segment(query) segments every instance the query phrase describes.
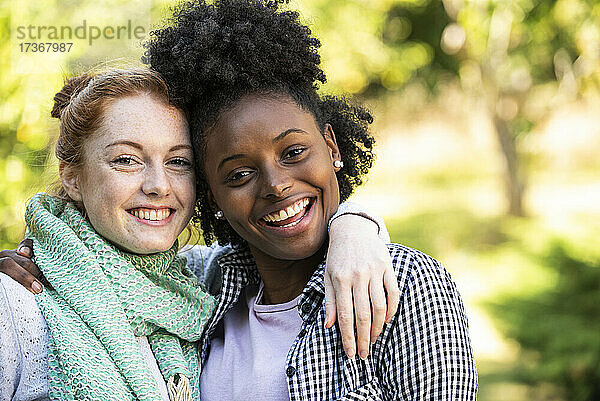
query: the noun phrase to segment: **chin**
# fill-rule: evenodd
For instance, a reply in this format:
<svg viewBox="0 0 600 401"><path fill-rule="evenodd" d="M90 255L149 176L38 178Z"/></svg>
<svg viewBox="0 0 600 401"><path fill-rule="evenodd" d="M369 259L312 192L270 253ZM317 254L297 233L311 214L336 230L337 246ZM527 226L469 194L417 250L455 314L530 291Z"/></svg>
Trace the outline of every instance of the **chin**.
<svg viewBox="0 0 600 401"><path fill-rule="evenodd" d="M163 252L168 250L172 247L174 242L169 245L162 242L147 242L145 243L141 243L121 245L116 245L121 249L125 251L130 253L143 255L156 253Z"/></svg>
<svg viewBox="0 0 600 401"><path fill-rule="evenodd" d="M299 260L306 259L314 255L323 247L324 241L316 244L315 243L302 245L302 244L293 247L285 246L276 246L270 249L268 249L262 251L278 259L285 260Z"/></svg>

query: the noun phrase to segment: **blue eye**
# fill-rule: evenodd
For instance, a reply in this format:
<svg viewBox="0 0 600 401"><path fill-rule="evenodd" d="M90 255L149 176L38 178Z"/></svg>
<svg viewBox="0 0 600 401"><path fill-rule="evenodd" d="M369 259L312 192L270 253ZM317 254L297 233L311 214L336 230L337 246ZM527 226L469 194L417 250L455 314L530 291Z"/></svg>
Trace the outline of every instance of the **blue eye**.
<svg viewBox="0 0 600 401"><path fill-rule="evenodd" d="M129 156L119 156L112 161L112 163L123 165L132 165L135 161L133 157Z"/></svg>
<svg viewBox="0 0 600 401"><path fill-rule="evenodd" d="M178 167L189 167L193 164L190 161L184 158L177 158L173 159L168 162L169 164L174 165Z"/></svg>

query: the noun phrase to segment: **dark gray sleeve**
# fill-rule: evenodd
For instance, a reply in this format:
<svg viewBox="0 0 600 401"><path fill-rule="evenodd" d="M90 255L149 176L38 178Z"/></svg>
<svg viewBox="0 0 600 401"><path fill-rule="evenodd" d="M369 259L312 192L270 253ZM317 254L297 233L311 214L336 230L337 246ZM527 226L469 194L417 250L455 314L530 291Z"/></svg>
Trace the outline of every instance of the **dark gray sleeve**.
<svg viewBox="0 0 600 401"><path fill-rule="evenodd" d="M220 294L221 280L220 267L218 262L219 258L233 250L230 244L222 246L215 242L210 246L196 245L188 248L184 248L181 254L187 258L187 266L198 278L202 284L206 287L211 294L216 295Z"/></svg>

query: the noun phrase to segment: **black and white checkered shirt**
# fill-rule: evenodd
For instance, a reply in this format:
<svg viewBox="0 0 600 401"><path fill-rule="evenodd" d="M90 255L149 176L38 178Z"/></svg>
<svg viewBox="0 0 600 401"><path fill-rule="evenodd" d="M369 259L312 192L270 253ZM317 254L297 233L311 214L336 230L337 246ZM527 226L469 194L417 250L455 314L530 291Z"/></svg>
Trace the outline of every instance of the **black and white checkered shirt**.
<svg viewBox="0 0 600 401"><path fill-rule="evenodd" d="M392 321L384 329L365 361L357 357L349 359L345 354L337 325L328 329L324 328L325 313L324 304L324 262L319 266L304 289L298 306L303 325L287 355L286 366L281 366L288 378L290 401L311 400L476 400L477 376L468 334L468 324L460 296L449 274L438 261L420 252L398 244L389 244L389 248L401 292L400 306ZM249 249L233 250L219 259L222 276L222 284L216 311L203 337L202 361L206 360L209 350L209 338L226 313L238 300L242 287L261 281Z"/></svg>

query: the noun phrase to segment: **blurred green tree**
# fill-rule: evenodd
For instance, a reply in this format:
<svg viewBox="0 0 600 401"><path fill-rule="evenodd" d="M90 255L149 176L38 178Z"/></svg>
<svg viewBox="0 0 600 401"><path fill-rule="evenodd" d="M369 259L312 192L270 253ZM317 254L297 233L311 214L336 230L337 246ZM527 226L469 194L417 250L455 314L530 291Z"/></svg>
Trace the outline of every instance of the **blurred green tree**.
<svg viewBox="0 0 600 401"><path fill-rule="evenodd" d="M314 21L320 36L325 44L324 55L327 70L335 85L364 96L381 96L386 91L401 89L408 82L419 80L435 95L438 83L447 78L456 80L465 89L485 101L506 166L505 183L509 214L524 215L523 200L527 175L520 150L521 139L559 107L576 98L599 92L600 84L600 3L596 0L502 0L384 0L336 2L317 0L307 1L310 14L323 16ZM332 50L328 42L335 43Z"/></svg>
<svg viewBox="0 0 600 401"><path fill-rule="evenodd" d="M520 364L507 373L510 379L533 385L544 383L550 383L564 390L564 399L578 401L599 400L600 394L600 258L590 262L574 256L560 243L555 243L542 261L557 274L556 284L547 291L532 295L511 296L504 300L488 305L507 337L515 339L521 346Z"/></svg>

